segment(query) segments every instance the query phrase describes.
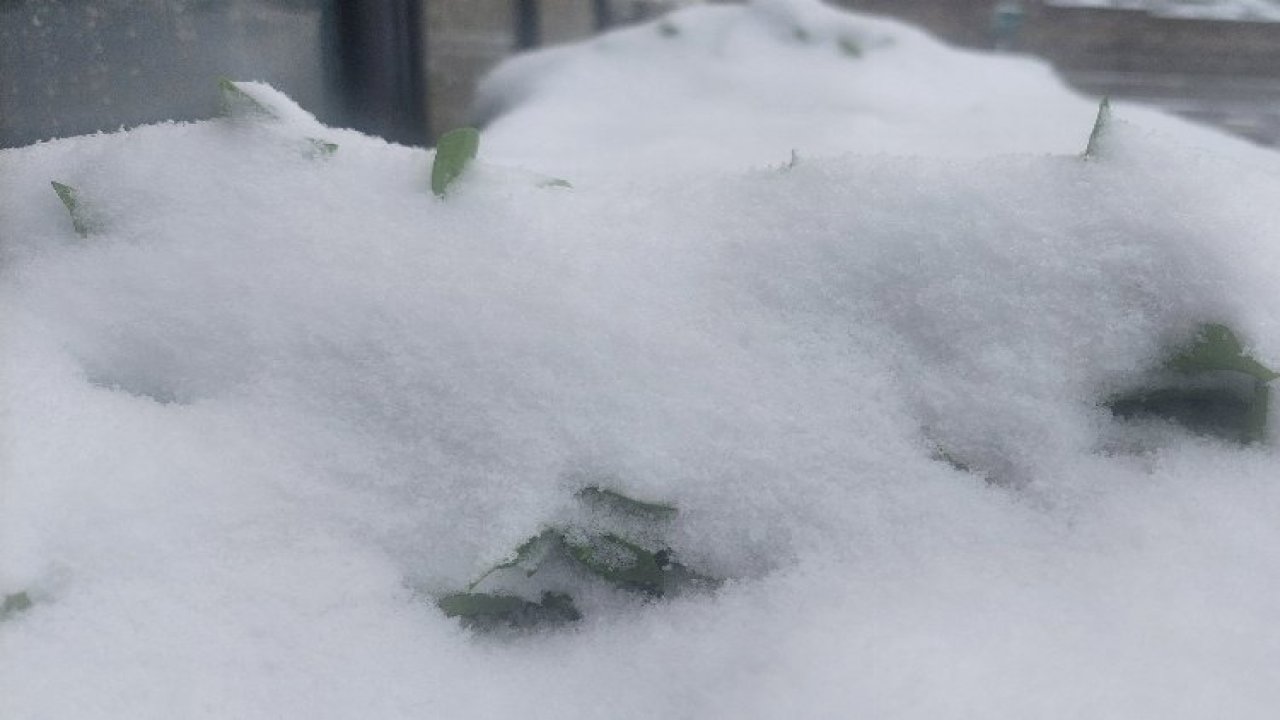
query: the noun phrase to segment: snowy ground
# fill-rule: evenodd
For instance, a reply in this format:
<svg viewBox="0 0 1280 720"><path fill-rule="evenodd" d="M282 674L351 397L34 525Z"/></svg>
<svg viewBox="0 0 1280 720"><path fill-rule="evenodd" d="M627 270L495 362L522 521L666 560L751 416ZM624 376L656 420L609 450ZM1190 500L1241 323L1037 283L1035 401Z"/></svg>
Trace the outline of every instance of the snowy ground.
<svg viewBox="0 0 1280 720"><path fill-rule="evenodd" d="M427 189L433 154L322 126L267 87L244 86L278 115L165 125L0 151L0 305L4 317L0 595L27 594L33 605L0 620L0 717L21 719L154 718L1271 718L1280 702L1280 461L1272 442L1243 447L1163 425L1121 423L1099 403L1145 379L1204 322L1230 324L1262 363L1280 366L1280 210L1276 155L1178 121L1121 106L1088 160L1081 158L1097 106L1064 90L1042 65L945 49L912 30L794 0L685 10L664 21L512 62L490 82L481 160L440 200ZM683 562L728 581L719 590L657 602L588 587L581 623L516 635L472 634L436 609L433 598L459 590L568 508L584 481L680 508L670 541ZM87 237L79 238L49 181L75 186Z"/></svg>

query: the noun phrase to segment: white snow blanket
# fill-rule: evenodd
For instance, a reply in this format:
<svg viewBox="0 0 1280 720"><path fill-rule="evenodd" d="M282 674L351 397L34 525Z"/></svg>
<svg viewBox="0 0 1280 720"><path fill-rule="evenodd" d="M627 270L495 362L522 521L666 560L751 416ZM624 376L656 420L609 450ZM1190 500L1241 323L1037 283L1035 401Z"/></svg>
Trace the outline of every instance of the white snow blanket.
<svg viewBox="0 0 1280 720"><path fill-rule="evenodd" d="M0 619L0 716L17 720L252 718L1272 718L1280 702L1280 462L1274 442L1240 446L1164 425L1134 429L1101 403L1142 380L1205 322L1231 325L1258 361L1280 366L1280 176L1275 155L1170 119L1122 108L1082 159L1096 104L1067 94L1040 64L952 51L905 27L797 1L685 10L659 22L513 62L494 76L480 160L440 199L427 189L433 153L325 127L265 85L241 88L273 113L155 126L0 151L0 594L32 601ZM467 630L435 607L562 513L584 479L680 509L670 542L683 563L728 581L719 590L655 602L601 588L580 598L585 618L570 626L491 636ZM49 182L75 187L82 238Z"/></svg>

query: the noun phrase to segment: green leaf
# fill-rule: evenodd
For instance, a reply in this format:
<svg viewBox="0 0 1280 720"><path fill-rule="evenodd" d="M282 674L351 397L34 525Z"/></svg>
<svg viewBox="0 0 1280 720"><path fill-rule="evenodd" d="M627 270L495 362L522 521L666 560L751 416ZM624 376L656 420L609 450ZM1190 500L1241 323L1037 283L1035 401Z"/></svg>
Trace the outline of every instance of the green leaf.
<svg viewBox="0 0 1280 720"><path fill-rule="evenodd" d="M270 108L239 87L237 83L226 78L221 78L218 82L220 97L219 111L222 117L247 119L256 118L276 118L275 112Z"/></svg>
<svg viewBox="0 0 1280 720"><path fill-rule="evenodd" d="M863 49L859 43L851 38L847 37L840 37L837 42L839 48L842 54L848 57L856 59L863 57Z"/></svg>
<svg viewBox="0 0 1280 720"><path fill-rule="evenodd" d="M1170 368L1183 373L1194 373L1218 371L1233 371L1247 374L1264 383L1277 379L1280 375L1245 354L1241 343L1229 328L1220 324L1206 324L1200 328L1195 343L1188 349L1171 358L1167 364Z"/></svg>
<svg viewBox="0 0 1280 720"><path fill-rule="evenodd" d="M934 461L944 462L949 465L955 470L968 473L973 471L969 465L955 457L952 453L941 447L937 447L931 457Z"/></svg>
<svg viewBox="0 0 1280 720"><path fill-rule="evenodd" d="M33 605L29 595L25 592L14 593L4 596L3 604L0 608L0 621L28 609Z"/></svg>
<svg viewBox="0 0 1280 720"><path fill-rule="evenodd" d="M514 596L479 593L460 593L442 597L437 603L438 607L449 617L503 616L513 613L528 602L521 598Z"/></svg>
<svg viewBox="0 0 1280 720"><path fill-rule="evenodd" d="M312 156L321 158L331 156L338 150L339 146L335 143L329 142L319 138L306 138L311 148Z"/></svg>
<svg viewBox="0 0 1280 720"><path fill-rule="evenodd" d="M1266 439L1270 389L1266 384L1280 376L1245 353L1241 342L1226 325L1207 324L1200 327L1193 343L1167 360L1164 366L1176 374L1173 379L1160 380L1156 385L1110 397L1103 405L1119 418L1155 417L1176 423L1194 432L1243 443L1257 442Z"/></svg>
<svg viewBox="0 0 1280 720"><path fill-rule="evenodd" d="M622 590L642 593L655 597L663 597L691 587L713 589L721 584L720 580L696 572L674 560L672 551L668 548L652 551L611 533L580 538L566 536L567 547L572 557L583 569Z"/></svg>
<svg viewBox="0 0 1280 720"><path fill-rule="evenodd" d="M582 617L568 593L543 592L540 602L532 602L516 596L479 593L462 593L446 596L437 601L437 605L447 617L458 617L467 625L480 629L493 630L501 627L528 628L541 625L575 622Z"/></svg>
<svg viewBox="0 0 1280 720"><path fill-rule="evenodd" d="M437 145L435 158L432 169L431 184L432 191L439 197L444 197L449 187L477 155L479 143L479 132L473 128L467 127L453 130L442 136Z"/></svg>
<svg viewBox="0 0 1280 720"><path fill-rule="evenodd" d="M1096 159L1100 144L1107 131L1111 121L1111 114L1109 97L1103 97L1100 103L1093 127L1091 131L1083 157L1087 159Z"/></svg>
<svg viewBox="0 0 1280 720"><path fill-rule="evenodd" d="M78 235L83 238L87 237L93 229L92 224L88 219L84 208L79 198L79 193L75 188L56 181L50 181L53 189L67 210L72 222L73 228Z"/></svg>
<svg viewBox="0 0 1280 720"><path fill-rule="evenodd" d="M665 559L666 551L652 552L612 534L585 537L582 541L568 540L568 547L572 557L591 573L623 589L641 591L658 597L665 593L664 570L669 564Z"/></svg>
<svg viewBox="0 0 1280 720"><path fill-rule="evenodd" d="M467 590L473 590L482 582L492 574L501 570L519 567L524 570L527 576L534 575L545 560L549 556L559 547L563 545L564 541L562 532L554 529L548 529L523 543L517 548L509 559L492 567L469 585Z"/></svg>
<svg viewBox="0 0 1280 720"><path fill-rule="evenodd" d="M576 496L581 502L590 507L651 520L669 520L674 518L678 511L675 507L664 504L639 501L614 491L594 486L589 486L577 491Z"/></svg>

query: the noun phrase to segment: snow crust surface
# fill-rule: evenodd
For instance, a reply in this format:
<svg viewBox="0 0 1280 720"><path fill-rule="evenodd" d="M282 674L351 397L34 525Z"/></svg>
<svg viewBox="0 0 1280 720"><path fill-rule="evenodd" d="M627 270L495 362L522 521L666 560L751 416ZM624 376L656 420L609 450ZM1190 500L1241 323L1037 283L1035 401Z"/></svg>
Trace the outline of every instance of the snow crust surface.
<svg viewBox="0 0 1280 720"><path fill-rule="evenodd" d="M1141 444L1098 403L1142 379L1205 321L1231 324L1263 363L1280 366L1280 211L1276 157L1193 127L1120 109L1092 159L1080 158L1093 113L1036 64L955 52L900 26L795 1L681 11L674 38L650 25L514 63L492 80L506 109L481 139L482 160L441 200L427 190L432 153L324 127L269 87L244 85L280 117L160 125L0 151L0 310L3 314L0 594L29 593L34 606L0 621L0 716L7 718L940 718L1269 718L1280 703L1280 461L1272 444L1243 447L1160 427ZM579 625L509 637L472 634L438 612L432 598L459 589L563 512L584 478L681 509L672 541L683 562L730 581L718 591L655 603L599 592ZM610 54L681 91L619 84L653 105L640 117L596 90L624 78ZM49 181L76 187L95 231L79 239ZM809 72L762 77L738 66L744 55ZM856 59L834 49L846 31L868 48ZM538 173L567 177L573 188L546 187ZM791 21L800 17L812 44L797 44ZM340 145L333 155L316 154L312 137ZM781 168L793 141L801 159ZM703 50L734 48L722 62Z"/></svg>

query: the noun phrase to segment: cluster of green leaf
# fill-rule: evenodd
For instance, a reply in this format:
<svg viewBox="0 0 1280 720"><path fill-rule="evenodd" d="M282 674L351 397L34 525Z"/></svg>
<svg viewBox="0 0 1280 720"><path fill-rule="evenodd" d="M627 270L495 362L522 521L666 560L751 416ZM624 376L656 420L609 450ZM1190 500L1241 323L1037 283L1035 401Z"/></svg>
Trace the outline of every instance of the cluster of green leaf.
<svg viewBox="0 0 1280 720"><path fill-rule="evenodd" d="M652 542L678 514L674 507L632 499L614 491L592 486L577 492L576 499L597 520L588 526L549 527L520 545L509 559L491 568L469 585L466 591L439 598L437 605L448 617L457 617L467 625L481 629L518 628L572 622L581 618L569 587L543 592L538 603L504 591L479 591L479 587L510 571L532 579L551 564L573 567L577 575L605 583L619 590L657 599L689 589L712 589L720 581L696 572L676 561L671 549Z"/></svg>
<svg viewBox="0 0 1280 720"><path fill-rule="evenodd" d="M1202 325L1191 345L1173 352L1163 366L1163 373L1148 386L1108 398L1104 405L1120 418L1159 418L1176 423L1195 432L1244 443L1258 442L1266 438L1270 390L1268 383L1280 376L1245 353L1242 343L1229 328L1220 324Z"/></svg>

